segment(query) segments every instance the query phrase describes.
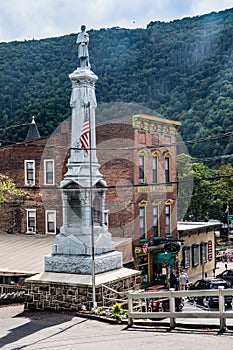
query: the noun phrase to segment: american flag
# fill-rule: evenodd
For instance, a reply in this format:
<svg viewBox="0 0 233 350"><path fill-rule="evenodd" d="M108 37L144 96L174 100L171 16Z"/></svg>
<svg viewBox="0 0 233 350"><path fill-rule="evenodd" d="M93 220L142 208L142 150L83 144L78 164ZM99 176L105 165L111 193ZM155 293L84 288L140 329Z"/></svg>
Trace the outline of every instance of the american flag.
<svg viewBox="0 0 233 350"><path fill-rule="evenodd" d="M88 155L89 149L88 151L89 145L89 135L90 129L89 118L88 111L86 108L84 119L84 124L83 122L80 138L81 147Z"/></svg>

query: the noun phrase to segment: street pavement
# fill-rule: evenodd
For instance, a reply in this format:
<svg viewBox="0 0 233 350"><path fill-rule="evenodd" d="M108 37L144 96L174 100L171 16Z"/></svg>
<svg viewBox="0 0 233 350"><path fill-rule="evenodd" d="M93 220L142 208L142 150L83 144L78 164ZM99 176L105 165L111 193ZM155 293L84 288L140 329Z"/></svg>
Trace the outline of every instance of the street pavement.
<svg viewBox="0 0 233 350"><path fill-rule="evenodd" d="M113 324L91 319L79 317L76 313L39 311L24 311L23 305L0 307L0 348L4 350L15 350L19 349L32 350L97 350L119 350L119 348L130 350L145 349L149 348L159 350L188 350L202 350L207 347L215 349L232 349L233 326L228 328L224 333L219 333L219 324L218 320L212 320L211 323L205 319L179 320L176 328L172 330L162 322L156 325L150 322L146 323L135 322L132 328L128 328L126 324ZM219 262L216 271L216 275L225 269L225 263ZM228 268L233 268L233 263L228 263Z"/></svg>
<svg viewBox="0 0 233 350"><path fill-rule="evenodd" d="M232 348L232 341L233 331L228 330L224 333L219 333L218 328L213 329L209 328L204 324L196 328L185 328L179 325L174 330L170 330L169 327L149 324L148 325L137 323L131 328L128 328L126 324L114 324L106 323L96 320L79 317L74 313L42 312L24 312L23 305L18 306L11 306L0 308L0 347L4 350L8 349L13 350L19 349L32 350L57 350L61 349L70 350L120 350L118 348L130 350L145 349L168 350L187 350L187 343L189 350L202 350L208 347L215 349ZM203 321L198 320L199 323Z"/></svg>

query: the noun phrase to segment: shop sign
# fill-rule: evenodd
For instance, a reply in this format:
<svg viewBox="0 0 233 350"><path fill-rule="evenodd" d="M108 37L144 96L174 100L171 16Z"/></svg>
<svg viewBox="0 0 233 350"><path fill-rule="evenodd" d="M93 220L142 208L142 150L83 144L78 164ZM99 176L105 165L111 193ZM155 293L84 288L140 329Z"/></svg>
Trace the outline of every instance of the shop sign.
<svg viewBox="0 0 233 350"><path fill-rule="evenodd" d="M179 243L170 241L168 243L167 241L164 245L164 248L165 252L174 253L178 253L180 251L180 247Z"/></svg>
<svg viewBox="0 0 233 350"><path fill-rule="evenodd" d="M144 242L142 246L136 246L134 249L135 254L136 256L142 254L147 254L148 252L148 243L146 242L145 244Z"/></svg>
<svg viewBox="0 0 233 350"><path fill-rule="evenodd" d="M211 261L213 256L212 242L210 239L208 242L208 261Z"/></svg>
<svg viewBox="0 0 233 350"><path fill-rule="evenodd" d="M142 250L145 255L148 251L148 243L144 243L142 247Z"/></svg>

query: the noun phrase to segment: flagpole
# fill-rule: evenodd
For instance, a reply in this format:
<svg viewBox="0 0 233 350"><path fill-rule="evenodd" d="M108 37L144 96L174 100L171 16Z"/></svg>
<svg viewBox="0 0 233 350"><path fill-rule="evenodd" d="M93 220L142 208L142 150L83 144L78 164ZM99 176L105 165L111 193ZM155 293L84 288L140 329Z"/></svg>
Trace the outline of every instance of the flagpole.
<svg viewBox="0 0 233 350"><path fill-rule="evenodd" d="M97 305L96 304L96 300L95 281L95 258L94 239L94 226L93 209L93 205L92 178L92 139L91 135L92 131L92 127L90 111L90 104L88 105L89 123L89 150L89 155L90 163L89 161L90 169L90 203L91 209L90 207L91 213L91 233L92 261L92 270L91 268L92 274L92 297L93 309L96 309Z"/></svg>
<svg viewBox="0 0 233 350"><path fill-rule="evenodd" d="M229 201L227 204L227 210L226 208L227 216L227 223L228 237L228 242L230 242L230 228L228 216L230 213Z"/></svg>

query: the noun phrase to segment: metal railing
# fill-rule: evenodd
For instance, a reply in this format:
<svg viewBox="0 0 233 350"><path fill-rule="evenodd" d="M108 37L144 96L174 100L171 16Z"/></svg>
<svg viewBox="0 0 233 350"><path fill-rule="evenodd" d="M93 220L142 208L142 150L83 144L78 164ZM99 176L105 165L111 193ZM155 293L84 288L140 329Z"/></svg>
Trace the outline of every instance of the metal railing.
<svg viewBox="0 0 233 350"><path fill-rule="evenodd" d="M181 291L175 291L173 288L168 291L158 292L130 292L128 295L128 325L132 327L134 319L163 319L170 318L170 328L175 328L176 324L176 319L180 318L184 319L185 318L190 319L194 318L219 319L220 331L226 331L226 320L231 318L233 318L233 303L231 310L227 311L225 308L225 297L228 296L233 297L233 289L223 289L223 287L219 287L219 289L205 290L193 291L195 290ZM195 311L185 311L179 312L175 311L175 297L180 297L184 298L189 297L197 298L204 297L213 297L218 298L218 308L215 312L207 308L205 310L201 309L195 309ZM149 299L153 299L157 300L164 298L169 298L169 311L149 312L148 313L147 302ZM140 311L134 311L134 303L138 303L140 299L141 309Z"/></svg>
<svg viewBox="0 0 233 350"><path fill-rule="evenodd" d="M24 290L25 287L23 285L13 284L0 284L0 294L6 293L17 292L15 291L20 291Z"/></svg>
<svg viewBox="0 0 233 350"><path fill-rule="evenodd" d="M115 303L120 303L122 307L123 306L128 304L128 292L123 292L117 291L103 284L102 285L102 306L107 309L112 307Z"/></svg>
<svg viewBox="0 0 233 350"><path fill-rule="evenodd" d="M17 303L23 303L24 301L24 297L25 291L24 286L15 284L16 285L12 284L0 284L0 305L12 304Z"/></svg>

